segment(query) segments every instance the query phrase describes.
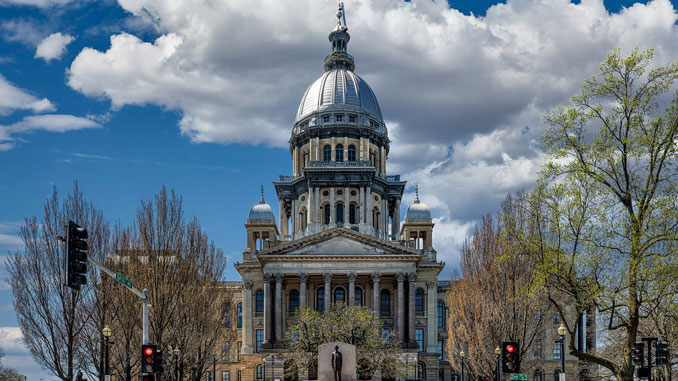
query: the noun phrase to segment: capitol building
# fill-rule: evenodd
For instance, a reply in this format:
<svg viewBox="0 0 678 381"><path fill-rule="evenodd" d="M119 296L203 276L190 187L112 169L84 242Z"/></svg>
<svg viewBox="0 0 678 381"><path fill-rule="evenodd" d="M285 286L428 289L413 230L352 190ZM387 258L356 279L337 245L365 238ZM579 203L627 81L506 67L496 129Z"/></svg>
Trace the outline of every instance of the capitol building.
<svg viewBox="0 0 678 381"><path fill-rule="evenodd" d="M356 63L346 49L350 39L342 5L337 15L339 21L329 34L331 53L324 60L324 73L310 84L302 96L290 135L291 173L273 182L279 207L278 222L262 191L260 202L251 207L246 222L247 242L240 261L234 265L242 278L242 282L227 282L237 313L238 339L224 344L213 381L235 381L267 379L309 379L314 375L300 374L294 378L283 378L287 356L283 343L288 321L297 309L309 307L321 311L340 303L365 306L381 317L385 333L397 333L404 358L411 359L415 378L429 380L451 380L453 376L446 354L447 318L445 295L451 284L437 279L445 264L437 260L432 238L434 226L429 208L416 197L401 219L401 201L407 182L387 171L387 159L390 148L388 132L376 95L365 80L355 73Z"/></svg>

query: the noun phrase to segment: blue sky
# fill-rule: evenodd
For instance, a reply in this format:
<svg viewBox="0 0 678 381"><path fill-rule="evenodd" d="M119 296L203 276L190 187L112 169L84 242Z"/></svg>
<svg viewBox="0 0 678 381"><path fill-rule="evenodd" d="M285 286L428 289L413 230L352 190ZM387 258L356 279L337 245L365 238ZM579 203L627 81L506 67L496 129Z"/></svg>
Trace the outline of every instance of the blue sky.
<svg viewBox="0 0 678 381"><path fill-rule="evenodd" d="M266 0L209 2L144 0L0 0L0 249L3 254L21 247L16 231L24 217L42 215L42 207L54 184L65 194L76 179L87 198L104 211L108 219L131 223L140 200L150 198L164 185L182 195L187 216L197 216L208 235L229 257L230 264L238 260L245 243L244 224L249 206L258 201L260 184L264 184L266 200L278 211L271 181L292 171L286 142L304 89L322 73L322 59L330 51L326 37L334 23L335 1L307 0L288 2ZM347 50L356 57L356 71L370 83L380 102L392 140L388 171L409 181L402 213L413 198L413 182L421 184L421 200L432 208L435 219L434 243L447 268L441 277L449 278L457 263L458 248L480 215L496 210L503 195L531 186L544 159L536 141L543 128L541 114L566 101L589 75L594 74L607 49L655 48L657 64L678 60L676 0L634 1L567 0L450 1L451 7L426 0L345 0L351 41ZM22 347L7 285L0 286L0 346L7 354L5 364L17 368L32 379L51 378L40 371ZM230 265L226 278L236 280L237 274Z"/></svg>

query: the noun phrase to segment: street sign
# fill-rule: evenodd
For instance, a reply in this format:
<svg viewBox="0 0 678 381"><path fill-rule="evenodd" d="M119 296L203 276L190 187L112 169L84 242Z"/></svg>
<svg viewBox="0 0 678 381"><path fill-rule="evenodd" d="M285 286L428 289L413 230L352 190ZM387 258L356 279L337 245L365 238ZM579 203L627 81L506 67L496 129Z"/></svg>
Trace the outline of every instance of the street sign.
<svg viewBox="0 0 678 381"><path fill-rule="evenodd" d="M117 273L115 275L117 281L122 284L131 289L133 288L132 283L130 280L121 275Z"/></svg>
<svg viewBox="0 0 678 381"><path fill-rule="evenodd" d="M510 374L510 380L527 380L527 375L523 373L514 373Z"/></svg>

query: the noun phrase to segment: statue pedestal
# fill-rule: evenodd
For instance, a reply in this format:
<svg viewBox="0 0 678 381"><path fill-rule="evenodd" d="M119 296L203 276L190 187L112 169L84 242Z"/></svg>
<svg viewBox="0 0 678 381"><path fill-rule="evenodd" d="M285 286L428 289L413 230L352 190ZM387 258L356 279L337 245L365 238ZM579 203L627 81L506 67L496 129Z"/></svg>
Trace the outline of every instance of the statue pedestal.
<svg viewBox="0 0 678 381"><path fill-rule="evenodd" d="M334 381L334 372L332 366L332 354L335 350L335 346L339 346L339 350L342 354L342 360L341 381L356 381L356 370L357 366L356 359L356 353L355 346L346 343L334 342L323 344L318 347L318 380L329 381Z"/></svg>

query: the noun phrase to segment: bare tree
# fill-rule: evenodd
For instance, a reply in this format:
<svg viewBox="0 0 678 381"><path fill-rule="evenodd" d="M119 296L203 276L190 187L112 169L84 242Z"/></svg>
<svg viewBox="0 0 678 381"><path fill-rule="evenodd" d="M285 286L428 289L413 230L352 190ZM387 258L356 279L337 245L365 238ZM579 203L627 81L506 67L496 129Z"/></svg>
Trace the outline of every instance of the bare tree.
<svg viewBox="0 0 678 381"><path fill-rule="evenodd" d="M494 379L496 359L495 348L505 341L519 341L521 354L529 353L541 333L542 325L548 306L546 299L538 295L529 295L533 280L527 257L523 255L519 237L530 232L531 224L516 206L521 200L520 195L516 198L507 196L497 217L486 215L477 226L471 239L465 242L461 252L461 265L462 277L454 282L448 296L449 314L455 318L450 322L448 346L452 365L459 370L461 366L459 352L465 351L465 364L471 368L473 377ZM524 361L523 366L528 369L531 363Z"/></svg>
<svg viewBox="0 0 678 381"><path fill-rule="evenodd" d="M44 207L44 216L40 222L36 217L26 219L19 232L25 245L23 253L17 251L8 260L6 265L10 275L11 290L14 306L23 336L23 340L36 362L62 380L72 380L76 370L88 368L77 355L83 344L83 330L89 317L81 307L91 296L92 290L91 281L79 291L74 291L64 285L64 271L65 245L57 239L57 235L65 235L65 230L69 220L73 220L89 231L90 237L90 246L89 255L102 258L108 245L109 227L103 217L103 213L86 201L75 182L73 191L60 201L55 187Z"/></svg>

